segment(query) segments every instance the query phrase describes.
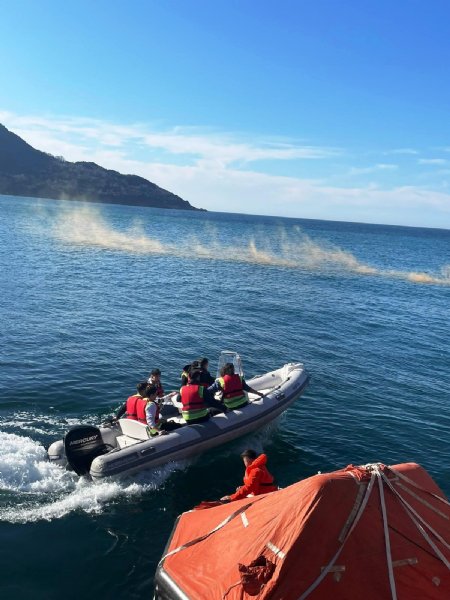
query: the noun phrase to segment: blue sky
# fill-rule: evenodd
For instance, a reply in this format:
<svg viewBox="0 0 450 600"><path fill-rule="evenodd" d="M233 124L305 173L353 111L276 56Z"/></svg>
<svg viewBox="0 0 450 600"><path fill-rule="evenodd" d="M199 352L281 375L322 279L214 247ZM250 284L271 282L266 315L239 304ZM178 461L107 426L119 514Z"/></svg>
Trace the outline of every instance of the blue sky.
<svg viewBox="0 0 450 600"><path fill-rule="evenodd" d="M450 4L446 1L407 0L367 2L359 0L165 0L97 1L0 0L0 121L35 146L71 160L92 160L106 167L143 176L206 209L263 214L450 228L450 77Z"/></svg>

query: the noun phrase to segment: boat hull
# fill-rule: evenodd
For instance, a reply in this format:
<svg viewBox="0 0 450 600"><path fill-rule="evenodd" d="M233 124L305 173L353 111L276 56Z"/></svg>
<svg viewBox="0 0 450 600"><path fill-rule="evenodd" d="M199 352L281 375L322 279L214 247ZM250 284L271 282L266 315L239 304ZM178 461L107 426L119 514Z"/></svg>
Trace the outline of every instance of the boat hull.
<svg viewBox="0 0 450 600"><path fill-rule="evenodd" d="M165 436L157 436L123 448L113 450L94 459L91 465L90 474L95 481L111 478L133 475L141 471L154 468L168 462L187 458L228 442L261 428L270 423L285 411L304 391L310 378L301 363L290 363L273 372L254 378L248 382L251 387L265 394L263 399L250 397L250 402L244 408L213 416L206 423L184 426L171 432ZM117 437L121 434L120 427L100 428L105 443L114 445ZM62 461L61 443L55 442L53 455L58 457ZM52 460L52 447L49 447L49 456Z"/></svg>

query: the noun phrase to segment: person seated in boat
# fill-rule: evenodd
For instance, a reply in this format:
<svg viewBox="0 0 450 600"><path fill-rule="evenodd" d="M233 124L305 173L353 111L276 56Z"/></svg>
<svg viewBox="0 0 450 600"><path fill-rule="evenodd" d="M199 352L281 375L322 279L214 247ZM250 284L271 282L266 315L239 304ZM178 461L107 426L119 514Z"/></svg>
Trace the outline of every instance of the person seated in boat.
<svg viewBox="0 0 450 600"><path fill-rule="evenodd" d="M156 385L148 385L144 394L144 399L146 402L145 411L146 421L149 428L150 436L163 435L182 426L182 425L176 422L166 420L161 417L160 412L161 406L165 397L161 399L157 396L158 390Z"/></svg>
<svg viewBox="0 0 450 600"><path fill-rule="evenodd" d="M235 373L233 363L228 362L224 365L220 371L221 377L216 380L215 383L208 388L208 392L214 395L218 391L222 392L222 400L226 408L230 410L241 408L248 404L248 400L246 392L251 392L263 398L263 394L249 386L243 377Z"/></svg>
<svg viewBox="0 0 450 600"><path fill-rule="evenodd" d="M189 380L191 371L200 371L201 375L201 383L207 387L213 384L215 380L213 378L208 370L209 362L208 358L205 357L192 362L188 365L185 365L181 374L181 385L183 386L187 384Z"/></svg>
<svg viewBox="0 0 450 600"><path fill-rule="evenodd" d="M185 386L188 382L190 377L190 372L192 364L191 362L183 367L183 369L181 373L181 387Z"/></svg>
<svg viewBox="0 0 450 600"><path fill-rule="evenodd" d="M214 399L213 395L209 393L207 388L201 382L201 370L191 370L190 375L189 382L180 389L182 409L181 413L187 424L194 424L206 421L210 418L211 414L216 414L219 412L224 412L223 405L218 401ZM215 412L213 413L211 409L215 409Z"/></svg>
<svg viewBox="0 0 450 600"><path fill-rule="evenodd" d="M259 455L252 449L247 449L241 455L246 468L244 478L244 485L237 488L236 492L230 495L224 496L219 501L226 502L238 500L248 497L264 494L278 490L273 477L269 472L266 466L267 461L267 457L264 453Z"/></svg>
<svg viewBox="0 0 450 600"><path fill-rule="evenodd" d="M154 368L151 372L148 378L147 383L150 385L156 386L157 390L157 394L158 398L162 398L164 395L164 390L161 381L161 370L158 368Z"/></svg>
<svg viewBox="0 0 450 600"><path fill-rule="evenodd" d="M155 385L148 385L144 394L144 398L146 402L145 407L145 412L146 422L149 428L149 432L151 437L168 433L161 427L160 410L160 402L158 396L158 387Z"/></svg>
<svg viewBox="0 0 450 600"><path fill-rule="evenodd" d="M151 371L151 372L149 377L147 381L148 385L152 386L156 386L157 390L157 396L161 404L167 402L179 393L177 391L173 391L165 395L163 387L161 381L161 373L160 369L156 368Z"/></svg>
<svg viewBox="0 0 450 600"><path fill-rule="evenodd" d="M135 420L137 420L136 406L138 401L141 401L148 385L146 381L142 381L137 384L137 393L129 397L124 404L120 407L115 416L115 421L123 417L129 418Z"/></svg>
<svg viewBox="0 0 450 600"><path fill-rule="evenodd" d="M210 373L208 369L209 365L209 359L205 357L203 357L198 361L201 372L201 383L207 387L213 384L215 380Z"/></svg>

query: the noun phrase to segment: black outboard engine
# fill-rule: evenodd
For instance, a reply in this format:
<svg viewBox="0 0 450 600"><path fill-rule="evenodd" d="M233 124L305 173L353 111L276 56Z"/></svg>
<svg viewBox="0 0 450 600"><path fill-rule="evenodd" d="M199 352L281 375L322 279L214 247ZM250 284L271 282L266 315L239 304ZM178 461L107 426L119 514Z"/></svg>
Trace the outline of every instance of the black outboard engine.
<svg viewBox="0 0 450 600"><path fill-rule="evenodd" d="M89 473L90 467L92 462L96 457L106 453L111 449L111 446L105 444L102 438L100 430L96 427L88 425L82 425L74 427L68 431L64 438L64 444L66 457L69 464L78 475L84 475Z"/></svg>

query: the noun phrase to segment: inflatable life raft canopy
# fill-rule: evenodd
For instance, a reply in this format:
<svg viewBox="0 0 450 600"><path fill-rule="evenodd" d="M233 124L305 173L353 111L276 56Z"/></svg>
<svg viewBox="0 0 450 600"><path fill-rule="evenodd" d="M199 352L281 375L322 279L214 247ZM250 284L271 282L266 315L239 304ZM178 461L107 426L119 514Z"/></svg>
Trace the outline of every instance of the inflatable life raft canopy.
<svg viewBox="0 0 450 600"><path fill-rule="evenodd" d="M443 493L424 469L414 462L389 466L378 463L361 466L350 466L332 473L316 475L279 491L226 504L205 510L196 510L181 514L156 573L156 599L161 600L187 599L230 600L264 599L277 600L343 600L353 599L376 600L448 600L450 596L450 505Z"/></svg>

